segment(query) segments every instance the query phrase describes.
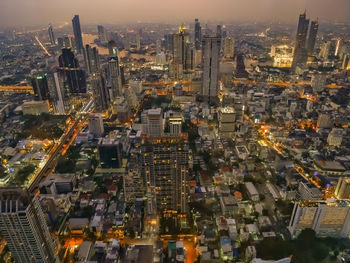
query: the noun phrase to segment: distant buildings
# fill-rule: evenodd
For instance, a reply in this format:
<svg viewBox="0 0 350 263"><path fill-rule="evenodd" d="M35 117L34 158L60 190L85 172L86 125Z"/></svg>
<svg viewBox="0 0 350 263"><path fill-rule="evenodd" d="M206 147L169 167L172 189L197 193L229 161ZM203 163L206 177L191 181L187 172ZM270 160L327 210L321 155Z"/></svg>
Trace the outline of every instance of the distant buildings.
<svg viewBox="0 0 350 263"><path fill-rule="evenodd" d="M234 55L234 50L235 42L233 38L231 37L226 37L224 40L224 46L223 50L224 52L224 56L225 58L229 58L233 59Z"/></svg>
<svg viewBox="0 0 350 263"><path fill-rule="evenodd" d="M75 46L78 53L81 54L83 50L83 44L81 28L80 23L79 15L75 15L72 20L73 30L75 41Z"/></svg>
<svg viewBox="0 0 350 263"><path fill-rule="evenodd" d="M309 19L306 18L306 12L302 14L300 14L299 19L296 38L296 42L295 46L294 53L292 68L295 69L297 68L295 67L304 68L306 67L307 58L308 56L306 47L307 35L309 24Z"/></svg>
<svg viewBox="0 0 350 263"><path fill-rule="evenodd" d="M52 45L55 45L56 44L56 40L54 34L53 28L51 24L50 24L48 28L48 30L49 40Z"/></svg>
<svg viewBox="0 0 350 263"><path fill-rule="evenodd" d="M217 102L218 98L219 88L218 84L219 76L219 61L220 51L221 37L214 37L204 36L202 40L202 77L201 92L200 94L204 100L213 103Z"/></svg>
<svg viewBox="0 0 350 263"><path fill-rule="evenodd" d="M15 261L21 263L35 262L52 263L58 263L59 261L58 257L56 254L56 246L55 242L51 236L45 220L45 217L37 196L32 199L26 191L20 188L4 188L0 190L0 230L2 235L6 241Z"/></svg>
<svg viewBox="0 0 350 263"><path fill-rule="evenodd" d="M107 37L107 33L105 29L102 25L98 25L97 27L98 31L98 38L101 43L107 43L108 39Z"/></svg>

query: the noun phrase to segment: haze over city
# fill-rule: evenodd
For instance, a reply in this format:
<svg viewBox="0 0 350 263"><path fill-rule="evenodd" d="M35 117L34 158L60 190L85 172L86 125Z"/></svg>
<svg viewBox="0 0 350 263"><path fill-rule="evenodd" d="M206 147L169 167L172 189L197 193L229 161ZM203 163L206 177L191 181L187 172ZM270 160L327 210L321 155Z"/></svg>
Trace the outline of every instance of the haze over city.
<svg viewBox="0 0 350 263"><path fill-rule="evenodd" d="M294 21L296 15L306 9L312 17L318 17L322 21L345 21L349 22L350 1L346 0L175 0L80 0L2 0L0 3L0 27L13 26L20 26L43 25L49 23L54 23L58 24L64 22L69 21L73 14L79 13L82 18L83 23L87 24L96 23L124 23L140 21L145 22L158 22L169 23L186 21L190 21L193 17L197 17L204 21L278 21L290 23Z"/></svg>

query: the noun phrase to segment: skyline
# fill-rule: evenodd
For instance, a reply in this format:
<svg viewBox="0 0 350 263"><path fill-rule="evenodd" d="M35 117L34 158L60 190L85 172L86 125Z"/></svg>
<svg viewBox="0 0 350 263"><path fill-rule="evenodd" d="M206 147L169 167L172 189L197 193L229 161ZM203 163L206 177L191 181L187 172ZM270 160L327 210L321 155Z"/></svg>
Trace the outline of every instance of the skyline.
<svg viewBox="0 0 350 263"><path fill-rule="evenodd" d="M271 22L294 23L296 15L301 13L306 9L310 17L314 18L318 17L320 21L345 22L350 22L347 12L350 8L350 1L344 0L286 0L282 1L276 0L220 0L216 1L208 0L191 0L190 2L183 0L175 1L171 0L165 5L159 0L149 0L146 5L139 0L135 0L131 2L126 0L110 0L92 1L76 0L73 2L67 0L57 1L53 1L49 6L45 0L4 0L0 2L0 23L1 27L12 27L45 25L49 23L55 24L59 24L70 21L74 14L80 14L82 24L109 23L129 23L141 21L146 23L151 22L158 22L175 23L191 21L195 17L205 22L216 21L228 22L241 21Z"/></svg>

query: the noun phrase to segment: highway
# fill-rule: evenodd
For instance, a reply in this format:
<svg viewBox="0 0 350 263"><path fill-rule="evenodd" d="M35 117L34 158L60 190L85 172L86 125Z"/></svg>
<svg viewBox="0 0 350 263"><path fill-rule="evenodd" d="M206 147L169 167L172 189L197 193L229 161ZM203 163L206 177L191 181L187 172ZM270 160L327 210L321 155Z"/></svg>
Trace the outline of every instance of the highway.
<svg viewBox="0 0 350 263"><path fill-rule="evenodd" d="M51 56L51 54L49 52L42 43L38 37L39 36L35 36L35 39L43 50L45 54L48 54L46 55Z"/></svg>

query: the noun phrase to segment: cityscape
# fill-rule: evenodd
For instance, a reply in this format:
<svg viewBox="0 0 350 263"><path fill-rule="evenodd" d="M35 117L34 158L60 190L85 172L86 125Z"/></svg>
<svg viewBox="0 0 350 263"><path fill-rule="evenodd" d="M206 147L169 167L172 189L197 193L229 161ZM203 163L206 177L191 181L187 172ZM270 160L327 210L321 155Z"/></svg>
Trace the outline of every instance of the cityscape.
<svg viewBox="0 0 350 263"><path fill-rule="evenodd" d="M209 15L190 15L194 0L190 0L186 11L177 18L178 9L167 12L163 22L145 19L145 15L157 17L161 11L155 6L137 0L132 6L139 4L138 10L145 8L144 14L139 16L123 2L121 21L94 23L93 14L69 10L70 21L59 22L60 9L49 21L47 13L31 24L20 13L12 15L10 5L0 13L4 22L0 27L0 263L171 263L218 263L222 262L261 263L350 263L350 20L339 11L342 7L348 15L350 4L342 1L321 0L314 10L307 5L293 9L270 19L229 19L215 10ZM93 10L100 21L109 20L109 14ZM250 13L242 5L237 3L236 13ZM331 2L337 11L325 16ZM12 8L16 9L23 0L15 0ZM203 1L202 8L212 8L207 0ZM292 22L285 21L282 16L294 17ZM266 17L272 12L266 4ZM179 0L178 7L186 9Z"/></svg>

